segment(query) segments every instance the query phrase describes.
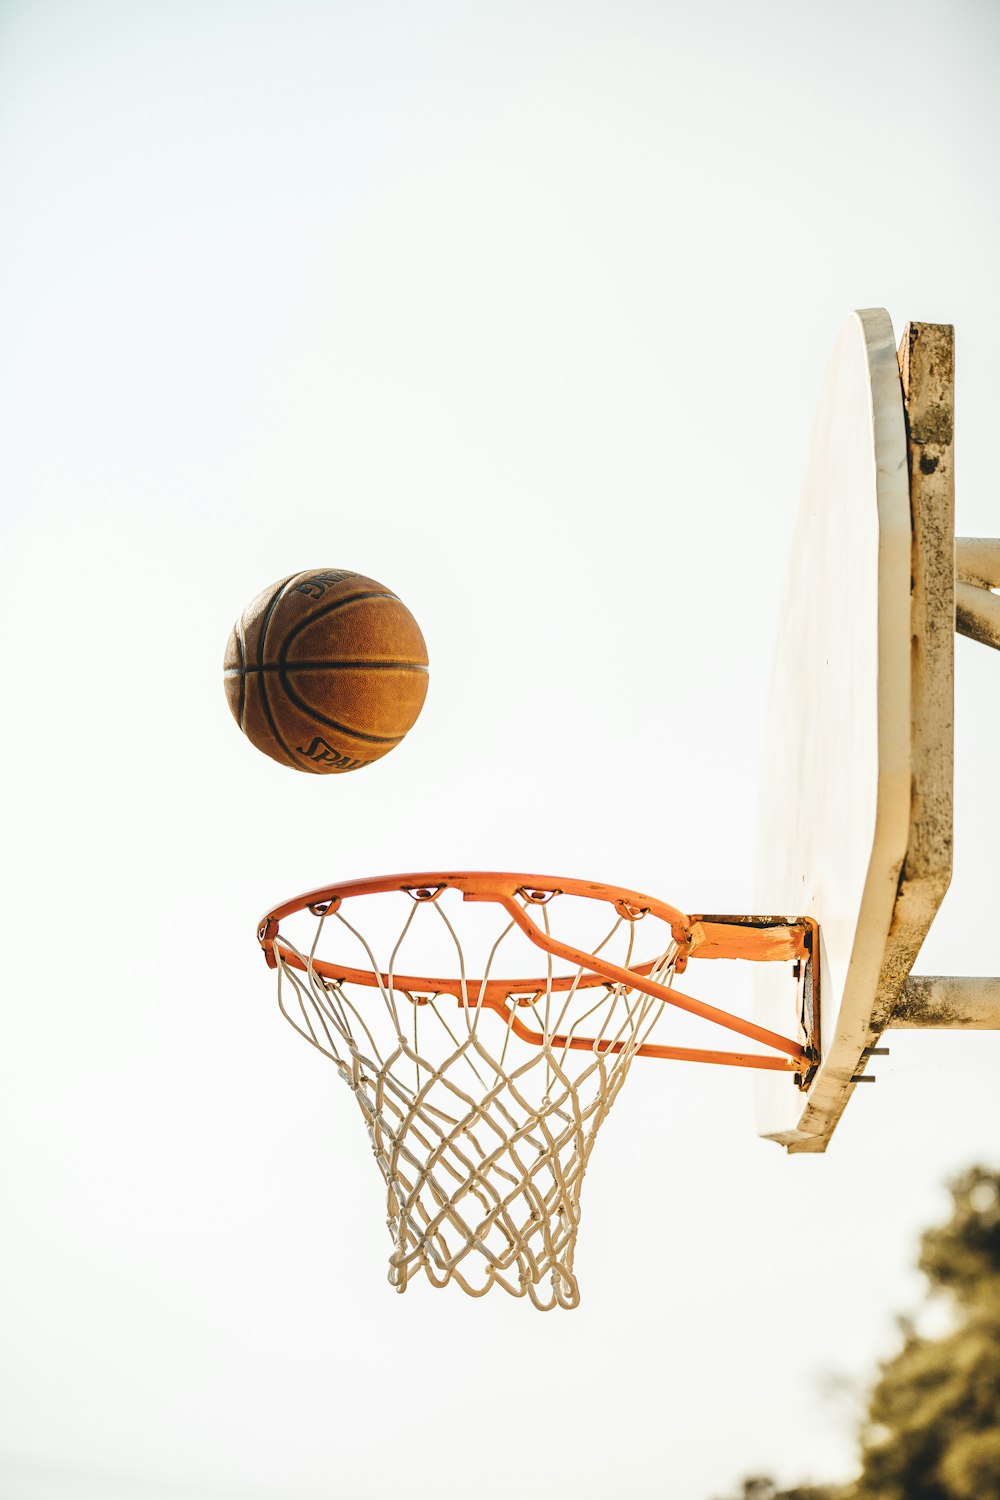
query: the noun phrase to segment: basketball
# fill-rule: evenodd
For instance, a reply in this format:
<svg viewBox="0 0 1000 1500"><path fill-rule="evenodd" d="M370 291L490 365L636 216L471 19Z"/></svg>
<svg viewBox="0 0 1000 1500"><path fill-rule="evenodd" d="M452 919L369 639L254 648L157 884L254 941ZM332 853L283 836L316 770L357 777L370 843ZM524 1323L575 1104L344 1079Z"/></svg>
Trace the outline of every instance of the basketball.
<svg viewBox="0 0 1000 1500"><path fill-rule="evenodd" d="M224 658L224 678L228 704L240 728L254 746L275 760L305 772L328 774L357 770L383 757L402 740L419 715L428 686L428 658L423 636L408 608L389 590L369 577L345 570L325 569L296 573L268 587L247 606L230 635Z"/></svg>

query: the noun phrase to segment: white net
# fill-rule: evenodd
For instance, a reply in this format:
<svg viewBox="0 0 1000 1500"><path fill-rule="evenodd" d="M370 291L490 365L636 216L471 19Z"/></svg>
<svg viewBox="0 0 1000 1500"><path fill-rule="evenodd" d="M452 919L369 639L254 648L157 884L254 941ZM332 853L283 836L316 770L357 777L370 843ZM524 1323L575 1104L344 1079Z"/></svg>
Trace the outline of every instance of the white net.
<svg viewBox="0 0 1000 1500"><path fill-rule="evenodd" d="M584 969L554 974L552 959L531 946L506 912L491 905L462 909L455 892L399 892L299 914L316 928L295 943L284 932L274 945L281 1010L297 1031L334 1062L358 1103L387 1192L387 1221L393 1243L388 1279L401 1293L421 1270L435 1287L453 1281L474 1297L496 1285L542 1309L577 1306L579 1294L573 1266L583 1180L597 1134L634 1060L664 1010L662 999L601 979ZM557 911L574 946L630 967L637 923L644 914L562 895L540 899L523 891L517 898L549 935ZM646 929L658 955L646 973L662 984L671 984L678 950L668 925L649 915ZM543 979L499 983L494 975L540 971ZM406 972L444 975L432 981L413 981ZM353 977L337 976L340 961ZM368 980L358 984L359 963Z"/></svg>

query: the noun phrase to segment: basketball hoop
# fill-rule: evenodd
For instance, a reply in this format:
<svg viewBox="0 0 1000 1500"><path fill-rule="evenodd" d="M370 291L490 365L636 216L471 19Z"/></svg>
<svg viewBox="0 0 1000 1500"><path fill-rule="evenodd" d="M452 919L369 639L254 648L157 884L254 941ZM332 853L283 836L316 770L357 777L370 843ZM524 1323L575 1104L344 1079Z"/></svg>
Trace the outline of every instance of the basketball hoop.
<svg viewBox="0 0 1000 1500"><path fill-rule="evenodd" d="M400 1292L420 1269L436 1287L454 1280L470 1295L481 1296L494 1284L542 1309L577 1306L579 1294L573 1266L582 1182L596 1136L636 1056L785 1071L804 1086L815 1063L818 1028L817 944L814 923L780 918L690 917L657 899L608 885L518 874L450 872L373 878L330 886L278 906L260 922L257 936L269 965L278 971L279 1006L294 1028L334 1063L359 1104L388 1194L388 1225L394 1243L388 1279ZM801 1037L790 1039L676 990L673 980L696 957L789 963L800 994ZM669 1006L737 1033L769 1051L721 1051L651 1041ZM540 949L545 972L532 978L498 978L508 952L527 968Z"/></svg>

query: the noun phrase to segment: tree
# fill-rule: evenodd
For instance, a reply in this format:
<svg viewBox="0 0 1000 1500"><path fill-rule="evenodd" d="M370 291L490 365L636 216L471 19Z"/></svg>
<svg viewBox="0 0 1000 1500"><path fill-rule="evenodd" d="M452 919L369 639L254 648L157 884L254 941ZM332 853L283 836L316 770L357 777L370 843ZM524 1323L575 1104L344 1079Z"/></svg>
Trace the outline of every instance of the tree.
<svg viewBox="0 0 1000 1500"><path fill-rule="evenodd" d="M953 1328L944 1338L925 1339L911 1327L904 1328L903 1349L883 1366L871 1396L867 1424L862 1436L862 1472L854 1491L858 1500L1000 1500L1000 1175L975 1166L952 1183L953 1211L947 1224L924 1233L919 1264L934 1293L947 1295L952 1306Z"/></svg>
<svg viewBox="0 0 1000 1500"><path fill-rule="evenodd" d="M903 1322L903 1347L883 1365L871 1395L861 1438L861 1475L852 1485L779 1490L772 1479L762 1476L744 1479L742 1493L730 1500L1000 1500L1000 1173L975 1166L950 1183L953 1205L949 1221L923 1234L919 1262L934 1297L948 1299L953 1326L943 1337L926 1338L910 1323Z"/></svg>
<svg viewBox="0 0 1000 1500"><path fill-rule="evenodd" d="M851 1500L852 1489L834 1486L799 1486L786 1490L779 1489L774 1481L768 1476L753 1476L743 1479L740 1493L729 1500Z"/></svg>

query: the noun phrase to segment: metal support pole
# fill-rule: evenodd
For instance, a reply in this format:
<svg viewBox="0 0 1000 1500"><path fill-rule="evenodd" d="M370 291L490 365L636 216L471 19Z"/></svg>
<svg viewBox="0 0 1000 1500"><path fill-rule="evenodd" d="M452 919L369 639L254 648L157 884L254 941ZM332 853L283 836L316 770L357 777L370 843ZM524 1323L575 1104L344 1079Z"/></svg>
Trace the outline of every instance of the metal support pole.
<svg viewBox="0 0 1000 1500"><path fill-rule="evenodd" d="M956 629L961 633L984 644L1000 649L1000 595L991 591L1000 587L1000 540L989 538L956 538L955 548L956 570Z"/></svg>
<svg viewBox="0 0 1000 1500"><path fill-rule="evenodd" d="M971 976L911 976L905 984L889 1023L891 1029L927 1028L936 1029L1000 1030L1000 978Z"/></svg>

